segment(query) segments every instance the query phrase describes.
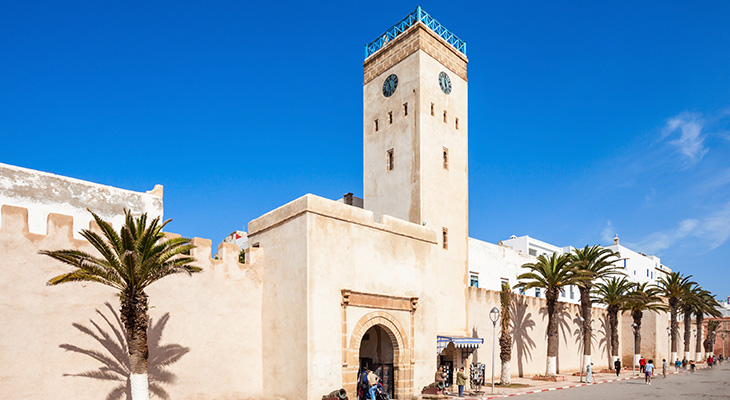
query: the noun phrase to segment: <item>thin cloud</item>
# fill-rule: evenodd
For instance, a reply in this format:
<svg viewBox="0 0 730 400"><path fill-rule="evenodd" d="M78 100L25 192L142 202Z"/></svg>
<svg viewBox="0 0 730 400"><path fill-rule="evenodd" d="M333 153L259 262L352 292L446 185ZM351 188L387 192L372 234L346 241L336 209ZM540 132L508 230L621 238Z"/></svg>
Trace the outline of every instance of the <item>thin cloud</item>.
<svg viewBox="0 0 730 400"><path fill-rule="evenodd" d="M601 241L604 243L612 243L612 239L614 238L614 229L610 220L608 220L606 225L603 229L601 233Z"/></svg>
<svg viewBox="0 0 730 400"><path fill-rule="evenodd" d="M661 251L669 248L679 241L689 236L698 225L700 220L692 219L686 219L681 221L676 228L668 230L656 232L649 235L641 242L638 244L638 248L643 252L647 254L656 254Z"/></svg>
<svg viewBox="0 0 730 400"><path fill-rule="evenodd" d="M697 234L709 243L711 251L725 243L730 237L730 202L724 205L725 206L712 214L703 221L697 230Z"/></svg>
<svg viewBox="0 0 730 400"><path fill-rule="evenodd" d="M709 150L704 144L705 137L702 133L705 122L701 115L696 113L682 113L668 120L661 133L661 139L665 139L673 137L669 142L682 157L686 166L690 166L695 164L702 160Z"/></svg>

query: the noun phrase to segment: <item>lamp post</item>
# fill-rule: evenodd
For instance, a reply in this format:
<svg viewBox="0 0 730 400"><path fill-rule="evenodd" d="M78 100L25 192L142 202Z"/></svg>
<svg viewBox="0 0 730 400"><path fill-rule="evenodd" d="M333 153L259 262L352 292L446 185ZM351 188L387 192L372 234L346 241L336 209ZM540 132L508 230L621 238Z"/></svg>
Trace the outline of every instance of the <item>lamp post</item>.
<svg viewBox="0 0 730 400"><path fill-rule="evenodd" d="M671 360L671 327L667 327L668 341L668 359L670 364L674 364L674 360Z"/></svg>
<svg viewBox="0 0 730 400"><path fill-rule="evenodd" d="M585 320L582 316L579 316L579 320L580 322L579 326L580 332L580 344L579 348L580 354L580 373L579 371L580 377L580 381L582 384L583 380L583 364L584 358L582 352L583 354L583 324Z"/></svg>
<svg viewBox="0 0 730 400"><path fill-rule="evenodd" d="M695 342L695 347L696 349L697 337L697 328L693 329L693 335ZM695 351L695 353L693 357L690 358L698 358Z"/></svg>
<svg viewBox="0 0 730 400"><path fill-rule="evenodd" d="M494 394L494 374L495 362L496 340L496 324L500 314L500 310L496 307L493 307L489 314L491 320L493 324L493 340L492 363L492 370L491 393Z"/></svg>
<svg viewBox="0 0 730 400"><path fill-rule="evenodd" d="M636 338L638 325L636 323L632 323L631 327L632 327L634 339L633 344L634 353L632 357L632 375L635 375L636 354Z"/></svg>

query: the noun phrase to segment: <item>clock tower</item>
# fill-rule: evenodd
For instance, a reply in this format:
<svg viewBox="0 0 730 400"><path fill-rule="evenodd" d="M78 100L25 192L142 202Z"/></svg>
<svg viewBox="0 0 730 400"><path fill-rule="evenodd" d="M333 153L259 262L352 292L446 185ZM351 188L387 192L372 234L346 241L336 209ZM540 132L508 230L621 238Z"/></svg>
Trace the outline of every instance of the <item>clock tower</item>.
<svg viewBox="0 0 730 400"><path fill-rule="evenodd" d="M434 229L438 234L436 271L424 271L424 278L440 282L434 301L439 302L438 333L466 334L466 290L468 283L468 97L466 44L419 7L365 47L363 96L364 100L364 208L373 211L377 218L385 214Z"/></svg>

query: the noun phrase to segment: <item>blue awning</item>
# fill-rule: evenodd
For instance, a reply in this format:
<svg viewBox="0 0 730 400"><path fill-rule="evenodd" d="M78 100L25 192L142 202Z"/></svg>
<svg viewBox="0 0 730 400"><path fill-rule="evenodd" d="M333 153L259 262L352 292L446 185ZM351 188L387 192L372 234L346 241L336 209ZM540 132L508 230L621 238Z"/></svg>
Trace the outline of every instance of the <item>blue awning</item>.
<svg viewBox="0 0 730 400"><path fill-rule="evenodd" d="M437 349L439 353L449 345L449 343L453 343L456 348L461 348L474 349L479 348L484 341L484 338L459 337L441 336L437 336Z"/></svg>

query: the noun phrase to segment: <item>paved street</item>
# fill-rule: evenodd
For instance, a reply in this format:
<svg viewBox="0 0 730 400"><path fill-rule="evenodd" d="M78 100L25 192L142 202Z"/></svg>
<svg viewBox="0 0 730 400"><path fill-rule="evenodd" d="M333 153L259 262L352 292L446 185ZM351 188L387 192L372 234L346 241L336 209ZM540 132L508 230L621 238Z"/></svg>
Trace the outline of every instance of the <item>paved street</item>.
<svg viewBox="0 0 730 400"><path fill-rule="evenodd" d="M636 379L618 382L607 383L546 392L529 394L518 397L525 400L540 399L560 399L565 400L576 399L590 399L596 400L605 399L730 399L730 363L725 363L720 367L710 370L705 369L699 370L694 374L686 373L671 375L665 379L660 377L652 379L652 385L646 385L643 380Z"/></svg>

